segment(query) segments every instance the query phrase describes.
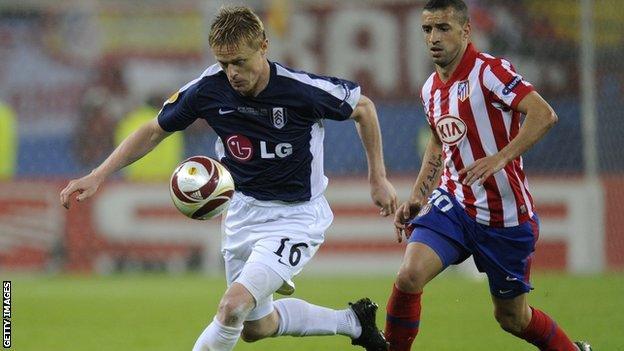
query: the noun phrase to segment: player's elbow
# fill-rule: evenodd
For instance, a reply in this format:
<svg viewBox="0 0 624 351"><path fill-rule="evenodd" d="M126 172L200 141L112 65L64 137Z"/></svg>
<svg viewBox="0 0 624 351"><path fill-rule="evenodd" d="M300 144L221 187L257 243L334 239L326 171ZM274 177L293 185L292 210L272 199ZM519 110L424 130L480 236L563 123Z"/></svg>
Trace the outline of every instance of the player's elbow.
<svg viewBox="0 0 624 351"><path fill-rule="evenodd" d="M539 115L545 130L550 130L558 121L558 117L554 110L549 106L546 106L541 109L538 112Z"/></svg>
<svg viewBox="0 0 624 351"><path fill-rule="evenodd" d="M557 124L559 119L557 115L554 110L551 109L553 108L549 108L546 114L546 118L548 125L549 130L551 128L556 124Z"/></svg>
<svg viewBox="0 0 624 351"><path fill-rule="evenodd" d="M360 99L357 104L352 117L355 121L359 123L364 119L370 116L375 116L375 106L373 101L367 97L363 95L361 95Z"/></svg>

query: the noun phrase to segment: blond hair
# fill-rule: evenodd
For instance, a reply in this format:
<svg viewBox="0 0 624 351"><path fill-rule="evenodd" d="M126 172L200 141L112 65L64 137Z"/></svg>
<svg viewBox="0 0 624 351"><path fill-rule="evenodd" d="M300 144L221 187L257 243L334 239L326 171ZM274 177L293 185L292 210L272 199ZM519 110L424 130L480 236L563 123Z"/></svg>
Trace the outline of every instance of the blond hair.
<svg viewBox="0 0 624 351"><path fill-rule="evenodd" d="M225 46L237 46L244 42L254 49L258 49L266 37L263 24L259 17L248 7L236 6L238 7L222 7L217 15L210 28L209 41L210 47Z"/></svg>

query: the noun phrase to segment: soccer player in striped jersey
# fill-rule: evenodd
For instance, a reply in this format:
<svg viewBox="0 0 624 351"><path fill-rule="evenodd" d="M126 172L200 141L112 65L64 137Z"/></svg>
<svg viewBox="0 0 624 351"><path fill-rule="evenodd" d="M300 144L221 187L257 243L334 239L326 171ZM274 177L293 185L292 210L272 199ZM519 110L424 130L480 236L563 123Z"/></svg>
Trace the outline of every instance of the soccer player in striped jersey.
<svg viewBox="0 0 624 351"><path fill-rule="evenodd" d="M400 205L394 218L398 241L405 235L409 242L387 306L386 337L393 351L408 351L419 329L422 291L425 285L447 267L459 263L472 255L479 270L487 273L496 319L504 330L537 346L540 350L583 351L592 349L587 343L571 341L561 328L545 313L527 303L527 294L532 288L529 281L530 265L539 231L539 223L523 168L521 155L543 136L557 121L557 116L549 105L522 76L516 73L510 62L479 52L470 41L471 28L467 8L463 0L430 0L422 11L422 31L436 70L423 85L421 97L427 119L431 129L431 137L423 158L422 166L408 201ZM521 114L527 115L521 124Z"/></svg>
<svg viewBox="0 0 624 351"><path fill-rule="evenodd" d="M61 203L68 207L71 194L79 191L78 202L92 195L106 176L140 158L171 133L184 129L198 119L202 119L212 127L220 138L215 148L220 161L227 166L235 181L235 192L223 221L223 252L228 287L222 298L216 315L196 341L193 351L228 351L233 349L239 338L250 342L272 336L347 335L353 343L371 351L387 350L385 339L375 324L376 305L368 299L362 299L343 310L333 310L293 298L273 299L273 293L292 294L294 290L293 278L313 256L324 240L324 233L334 217L323 194L328 181L323 172L323 119L355 120L367 156L372 199L386 217L396 210L396 192L387 179L383 160L381 138L376 110L371 100L361 94L359 85L349 81L297 71L267 60L268 44L262 22L248 7L226 7L221 9L211 27L208 43L218 63L207 68L201 76L185 85L165 103L157 118L146 124L122 143L105 162L84 178L70 182L61 194Z"/></svg>

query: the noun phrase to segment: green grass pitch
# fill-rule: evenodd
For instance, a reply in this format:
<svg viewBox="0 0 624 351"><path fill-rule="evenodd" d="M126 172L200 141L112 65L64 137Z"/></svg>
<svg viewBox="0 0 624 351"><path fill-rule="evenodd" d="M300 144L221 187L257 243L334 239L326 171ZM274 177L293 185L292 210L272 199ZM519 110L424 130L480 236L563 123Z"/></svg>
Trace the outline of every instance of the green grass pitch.
<svg viewBox="0 0 624 351"><path fill-rule="evenodd" d="M170 276L164 275L121 275L105 277L76 277L60 276L13 277L12 298L13 349L21 351L122 350L190 350L196 338L213 316L224 285L223 278L210 278L199 275ZM503 350L507 351L534 350L532 346L503 332L494 320L486 281L474 281L451 274L446 274L433 281L425 291L420 333L413 346L413 350ZM595 350L624 350L624 275L578 276L536 274L532 280L536 290L530 294L529 301L551 315L572 337L590 340ZM343 309L347 302L368 295L380 304L378 324L383 325L385 303L393 280L391 276L367 277L330 277L302 275L296 280L297 290L294 296L314 303ZM285 337L263 340L253 344L239 343L235 350L305 351L310 350L356 350L345 336L299 338ZM12 279L4 273L4 279Z"/></svg>

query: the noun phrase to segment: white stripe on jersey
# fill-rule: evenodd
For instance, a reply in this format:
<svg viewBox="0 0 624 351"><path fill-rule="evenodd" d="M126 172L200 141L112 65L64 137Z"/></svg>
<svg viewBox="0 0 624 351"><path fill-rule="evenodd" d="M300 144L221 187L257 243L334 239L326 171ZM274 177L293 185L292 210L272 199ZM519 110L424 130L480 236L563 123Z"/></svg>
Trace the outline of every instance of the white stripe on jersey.
<svg viewBox="0 0 624 351"><path fill-rule="evenodd" d="M337 85L325 79L315 79L307 74L293 72L276 63L275 66L277 75L287 77L320 89L330 94L340 100L346 101L354 110L360 98L361 92L359 85L355 89L350 89L347 97L347 92L344 85Z"/></svg>
<svg viewBox="0 0 624 351"><path fill-rule="evenodd" d="M199 77L189 82L185 85L179 89L179 92L182 92L186 90L191 86L196 83L204 77L214 75L218 73L223 70L219 64L214 64L210 66L199 76Z"/></svg>
<svg viewBox="0 0 624 351"><path fill-rule="evenodd" d="M489 118L480 118L480 116L488 116L488 112L484 103L486 99L480 87L475 87L475 91L471 93L470 105L474 115L482 147L488 157L499 151L494 137L494 132ZM503 203L503 217L505 226L511 226L518 225L519 221L517 214L517 209L513 191L507 175L504 169L494 174L494 178L498 187ZM469 76L469 80L474 82L478 80L481 67L484 63L482 59L477 59L475 65ZM473 186L473 191L487 193L483 187L478 190ZM506 129L507 136L510 134L510 129ZM507 114L509 120L511 120L511 114ZM484 201L487 207L487 199ZM504 124L507 126L511 122Z"/></svg>
<svg viewBox="0 0 624 351"><path fill-rule="evenodd" d="M313 124L311 129L310 152L312 155L310 182L310 191L311 195L309 199L313 199L323 194L328 184L328 178L324 175L323 152L324 126L322 126L322 122L318 122Z"/></svg>
<svg viewBox="0 0 624 351"><path fill-rule="evenodd" d="M488 223L490 216L488 209L487 194L484 188L475 183L470 187L476 199L475 204L477 215L477 219ZM449 114L453 116L460 116L457 95L458 94L459 82L455 82L449 89ZM470 144L467 142L460 142L457 146L460 152L460 156L464 167L471 165L475 161ZM451 178L457 185L455 195L459 202L463 204L465 198L463 194L463 190L457 172L451 172ZM470 86L468 87L472 90L475 88ZM461 196L457 194L461 192ZM467 139L467 136L463 138Z"/></svg>

